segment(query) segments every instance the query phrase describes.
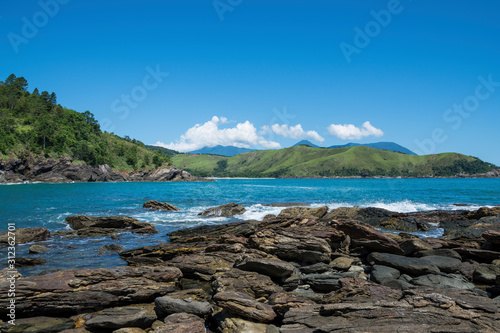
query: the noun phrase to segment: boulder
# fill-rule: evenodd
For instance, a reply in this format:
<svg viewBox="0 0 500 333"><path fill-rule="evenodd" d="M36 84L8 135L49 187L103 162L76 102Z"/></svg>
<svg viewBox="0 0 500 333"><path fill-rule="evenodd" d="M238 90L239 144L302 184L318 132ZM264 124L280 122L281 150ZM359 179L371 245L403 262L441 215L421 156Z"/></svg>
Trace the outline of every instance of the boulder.
<svg viewBox="0 0 500 333"><path fill-rule="evenodd" d="M361 209L357 206L353 207L342 207L334 209L333 209L329 212L322 218L326 219L354 219L358 214Z"/></svg>
<svg viewBox="0 0 500 333"><path fill-rule="evenodd" d="M81 215L77 215L75 216L68 216L65 220L73 230L77 231L76 235L81 236L90 236L110 234L119 231L121 232L130 231L134 233L145 233L150 234L157 233L156 228L151 223L141 222L134 218L123 216L97 217Z"/></svg>
<svg viewBox="0 0 500 333"><path fill-rule="evenodd" d="M123 252L124 249L119 245L115 244L112 244L108 245L104 245L102 246L97 250L101 251L116 252L121 253L119 252Z"/></svg>
<svg viewBox="0 0 500 333"><path fill-rule="evenodd" d="M146 333L146 331L140 328L136 327L126 327L128 328L123 328L116 330L115 330L111 333Z"/></svg>
<svg viewBox="0 0 500 333"><path fill-rule="evenodd" d="M332 250L327 241L302 233L288 231L280 228L278 229L266 229L256 233L250 237L249 245L267 253L274 255L283 260L299 262L303 265L312 264L320 262L329 263Z"/></svg>
<svg viewBox="0 0 500 333"><path fill-rule="evenodd" d="M50 249L49 248L43 245L33 244L29 246L29 253L34 254L38 254L46 252Z"/></svg>
<svg viewBox="0 0 500 333"><path fill-rule="evenodd" d="M243 260L243 261L236 264L233 266L236 268L247 271L252 271L275 278L282 278L290 275L294 271L295 267L291 264L280 260L264 259L248 257Z"/></svg>
<svg viewBox="0 0 500 333"><path fill-rule="evenodd" d="M339 257L335 259L328 265L334 269L338 270L347 271L351 266L354 260L352 258L346 257Z"/></svg>
<svg viewBox="0 0 500 333"><path fill-rule="evenodd" d="M489 264L480 264L476 269L473 274L473 276L474 282L478 283L489 284L496 284L497 278L500 274L500 267L499 265Z"/></svg>
<svg viewBox="0 0 500 333"><path fill-rule="evenodd" d="M486 207L482 207L478 209L467 214L467 218L469 219L473 219L478 220L484 217L486 217L500 215L500 207L496 206L498 207L491 207L493 208Z"/></svg>
<svg viewBox="0 0 500 333"><path fill-rule="evenodd" d="M153 305L149 304L145 305L135 305L111 308L100 311L92 315L92 318L86 320L85 325L92 329L110 330L131 327L148 328L157 318Z"/></svg>
<svg viewBox="0 0 500 333"><path fill-rule="evenodd" d="M329 264L321 263L316 263L316 264L305 266L299 267L300 272L304 274L319 273L321 273L332 270L333 266L332 268Z"/></svg>
<svg viewBox="0 0 500 333"><path fill-rule="evenodd" d="M143 208L146 208L154 210L171 211L177 211L181 210L178 207L166 202L165 203L154 200L149 200L151 201L146 202L143 204Z"/></svg>
<svg viewBox="0 0 500 333"><path fill-rule="evenodd" d="M419 251L428 251L432 250L432 247L427 243L422 240L417 238L418 239L409 239L399 243L399 246L403 251L406 256L411 255Z"/></svg>
<svg viewBox="0 0 500 333"><path fill-rule="evenodd" d="M199 216L214 217L230 217L235 215L239 215L243 214L246 210L242 205L239 205L233 202L234 203L231 203L212 208L205 210L205 211L198 214Z"/></svg>
<svg viewBox="0 0 500 333"><path fill-rule="evenodd" d="M292 207L284 209L279 213L278 218L322 218L326 214L328 210L327 205L322 207L316 208L296 207Z"/></svg>
<svg viewBox="0 0 500 333"><path fill-rule="evenodd" d="M399 278L401 274L400 271L394 268L382 265L375 265L372 267L371 276L371 280L380 284L384 284L385 282Z"/></svg>
<svg viewBox="0 0 500 333"><path fill-rule="evenodd" d="M40 258L34 258L17 257L15 260L16 266L21 267L28 267L32 266L43 265L47 263L47 260Z"/></svg>
<svg viewBox="0 0 500 333"><path fill-rule="evenodd" d="M0 246L7 246L12 239L8 238L13 236L11 235L15 233L15 241L16 245L36 241L42 241L48 239L50 236L50 232L48 229L41 227L30 227L26 228L19 228L14 231L5 231L0 233Z"/></svg>
<svg viewBox="0 0 500 333"><path fill-rule="evenodd" d="M193 314L200 317L206 317L212 310L212 306L207 302L200 302L195 300L191 298L183 299L179 299L173 298L166 296L155 298L155 304L163 313L168 315L176 313L184 313Z"/></svg>
<svg viewBox="0 0 500 333"><path fill-rule="evenodd" d="M259 221L249 220L251 221L235 222L219 225L207 225L196 227L181 229L171 232L167 234L172 242L189 242L193 239L202 239L217 240L221 237L233 236L238 237L247 237L251 235L256 231L259 224Z"/></svg>
<svg viewBox="0 0 500 333"><path fill-rule="evenodd" d="M463 259L462 258L459 253L451 249L442 248L444 249L436 249L423 251L419 251L414 253L413 256L417 257L438 256L447 257L457 259L461 261Z"/></svg>
<svg viewBox="0 0 500 333"><path fill-rule="evenodd" d="M241 292L234 292L227 291L223 292L219 292L213 296L217 305L229 312L240 316L246 318L254 320L258 322L268 323L273 321L276 317L276 314L271 306L257 301L253 298Z"/></svg>
<svg viewBox="0 0 500 333"><path fill-rule="evenodd" d="M500 245L500 231L490 230L486 231L482 234L482 236L483 238L489 242L496 245Z"/></svg>
<svg viewBox="0 0 500 333"><path fill-rule="evenodd" d="M223 309L215 314L214 314L213 318L217 325L217 332L238 333L236 332L247 333L279 333L279 329L275 326L263 323L259 323L251 320L242 318L227 311Z"/></svg>
<svg viewBox="0 0 500 333"><path fill-rule="evenodd" d="M122 306L133 303L151 302L156 298L164 295L175 290L178 279L182 277L181 271L174 267L121 267L112 269L93 269L60 271L43 275L23 277L18 278L16 282L16 311L23 316L65 314L70 315L87 311L93 311L97 308ZM0 302L8 303L8 294L0 294ZM8 290L8 281L0 281L1 290ZM0 314L5 314L8 310L4 306L0 310Z"/></svg>
<svg viewBox="0 0 500 333"><path fill-rule="evenodd" d="M166 317L164 321L165 324L157 327L151 332L158 333L206 333L205 322L203 319L193 314L187 313L175 313Z"/></svg>
<svg viewBox="0 0 500 333"><path fill-rule="evenodd" d="M422 258L407 257L386 253L380 253L374 252L369 255L367 259L368 261L379 265L383 265L391 267L408 274L414 276L429 274L435 274L441 272L433 263Z"/></svg>

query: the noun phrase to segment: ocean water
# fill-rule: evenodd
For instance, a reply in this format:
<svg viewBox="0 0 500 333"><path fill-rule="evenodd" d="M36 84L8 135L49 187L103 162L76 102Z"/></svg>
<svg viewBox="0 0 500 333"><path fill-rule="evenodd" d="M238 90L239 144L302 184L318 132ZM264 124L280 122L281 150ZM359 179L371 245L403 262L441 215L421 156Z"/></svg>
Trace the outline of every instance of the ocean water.
<svg viewBox="0 0 500 333"><path fill-rule="evenodd" d="M111 267L126 265L117 253L99 253L98 248L108 244L119 244L126 250L168 241L167 232L183 228L209 224L216 224L253 219L261 220L266 214L278 214L283 208L264 206L273 203L298 202L308 203L315 207L326 205L331 208L346 206L377 207L399 212L409 212L442 209L448 210L465 209L473 210L483 206L500 205L500 179L223 179L212 182L118 183L28 184L0 185L0 231L6 231L8 223L14 223L17 228L40 226L47 228L52 232L69 228L65 222L67 216L79 214L97 216L123 215L134 217L141 221L153 223L160 233L153 235L137 235L129 233L121 234L120 240L112 240L108 237L72 238L53 237L40 243L49 247L51 251L41 254L28 254L29 244L17 245L16 257L38 257L48 260L47 264L30 268L19 268L22 275L31 275L51 272L59 269ZM242 215L230 218L207 218L196 215L209 207L234 202L244 205L248 211ZM149 199L172 203L180 208L181 212L162 212L143 209L141 205ZM0 269L7 266L7 248L0 248ZM421 236L439 236L443 230L436 228ZM456 207L456 203L469 205L465 207Z"/></svg>

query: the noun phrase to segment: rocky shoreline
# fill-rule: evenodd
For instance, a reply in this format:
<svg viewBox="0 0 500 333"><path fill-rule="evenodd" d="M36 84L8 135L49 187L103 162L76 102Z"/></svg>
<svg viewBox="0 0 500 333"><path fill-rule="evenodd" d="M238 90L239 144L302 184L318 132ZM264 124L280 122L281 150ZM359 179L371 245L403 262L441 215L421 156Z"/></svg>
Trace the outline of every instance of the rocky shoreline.
<svg viewBox="0 0 500 333"><path fill-rule="evenodd" d="M482 208L477 210L435 211L403 214L376 208L343 207L329 211L327 207L313 208L291 204L277 216L269 215L261 221L254 220L182 229L169 234L169 242L121 252L118 244L115 249L128 266L124 267L60 271L38 276L16 276L16 325L0 324L1 332L115 332L119 333L170 332L184 333L211 332L308 333L333 332L500 332L500 207ZM99 217L71 216L66 220L73 230L59 236L71 237L106 236L115 239L118 232L155 233L154 226L128 217ZM44 228L18 229L16 236L22 242L39 241L53 236ZM241 214L245 207L231 203L206 211L207 216ZM442 237L421 239L408 232L428 230L436 226L445 229ZM1 302L8 304L9 273L4 269L0 274ZM153 201L143 205L149 209L176 210L174 205ZM0 307L1 320L9 320L7 307ZM0 235L0 245L5 244L5 235ZM390 233L381 232L378 228L394 231Z"/></svg>
<svg viewBox="0 0 500 333"><path fill-rule="evenodd" d="M163 167L147 171L136 171L128 173L126 172L121 173L113 170L107 165L102 165L95 167L83 164L76 164L69 158L57 160L50 159L44 160L10 160L6 162L0 161L0 183L20 183L33 182L56 183L85 182L121 182L130 181L134 182L145 181L212 181L207 179L193 176L186 171L177 168L173 166Z"/></svg>

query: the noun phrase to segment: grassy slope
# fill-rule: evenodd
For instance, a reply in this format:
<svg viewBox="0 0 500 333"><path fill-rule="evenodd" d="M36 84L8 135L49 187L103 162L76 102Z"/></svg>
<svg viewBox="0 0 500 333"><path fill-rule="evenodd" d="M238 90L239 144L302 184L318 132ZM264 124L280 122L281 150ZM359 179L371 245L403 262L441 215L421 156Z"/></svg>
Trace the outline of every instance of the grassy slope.
<svg viewBox="0 0 500 333"><path fill-rule="evenodd" d="M480 172L489 171L495 167L471 157L455 153L449 153L421 156L409 155L361 146L346 148L315 148L304 146L296 146L284 149L257 151L229 157L210 155L201 155L181 154L173 156L173 164L186 169L197 175L212 176L220 176L287 177L348 176L364 175L369 176L377 175L394 176L428 176L433 175L450 176L462 171L452 167L457 163L467 165L474 163L480 167Z"/></svg>

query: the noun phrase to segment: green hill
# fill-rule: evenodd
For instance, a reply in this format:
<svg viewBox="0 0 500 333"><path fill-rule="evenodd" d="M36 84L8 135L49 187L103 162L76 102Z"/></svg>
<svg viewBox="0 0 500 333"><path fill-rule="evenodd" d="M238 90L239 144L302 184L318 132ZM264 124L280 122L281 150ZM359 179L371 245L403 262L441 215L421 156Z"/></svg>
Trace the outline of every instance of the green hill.
<svg viewBox="0 0 500 333"><path fill-rule="evenodd" d="M98 123L91 112L87 111L81 113L65 108L58 104L56 94L45 91L40 92L36 87L31 93L27 90L28 82L22 77L16 77L13 73L4 82L0 82L0 159L5 160L23 158L30 155L42 158L56 158L67 157L94 166L106 164L118 171L130 171L138 169L148 169L157 167L171 159L160 151L155 152L149 149L141 142L128 137L122 138L110 133L102 132Z"/></svg>
<svg viewBox="0 0 500 333"><path fill-rule="evenodd" d="M440 176L445 177L454 176L461 173L466 174L475 174L484 173L497 169L494 165L482 161L476 158L455 153L449 153L421 156L410 155L367 147L361 146L338 148L315 148L301 145L278 150L267 150L245 153L230 157L207 155L180 154L173 156L172 161L175 166L182 168L197 176L236 177L331 177L354 176L369 177L373 176L406 177Z"/></svg>

